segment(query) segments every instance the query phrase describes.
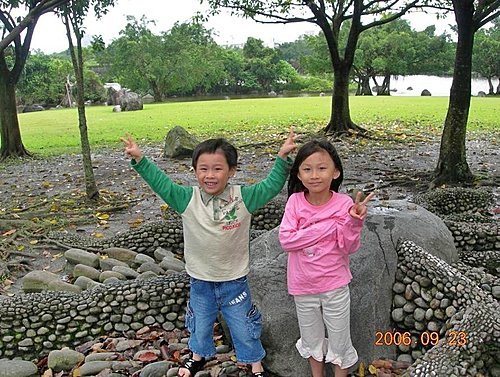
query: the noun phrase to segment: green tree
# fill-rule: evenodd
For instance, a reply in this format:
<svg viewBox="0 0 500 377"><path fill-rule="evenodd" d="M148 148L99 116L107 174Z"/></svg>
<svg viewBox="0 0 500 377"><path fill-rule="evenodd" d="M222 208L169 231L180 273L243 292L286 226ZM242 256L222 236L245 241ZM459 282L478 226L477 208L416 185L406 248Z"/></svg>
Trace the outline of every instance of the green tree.
<svg viewBox="0 0 500 377"><path fill-rule="evenodd" d="M321 76L333 76L333 69L329 55L329 52L327 42L321 32L316 35L305 36L305 41L309 48L311 53L302 57L301 60L301 64L305 72L312 75Z"/></svg>
<svg viewBox="0 0 500 377"><path fill-rule="evenodd" d="M275 83L278 78L278 64L280 60L278 53L275 49L265 47L262 40L251 37L249 37L243 48L243 55L246 59L246 71L255 78L259 85L260 89L268 92L274 89Z"/></svg>
<svg viewBox="0 0 500 377"><path fill-rule="evenodd" d="M234 93L238 94L245 93L247 89L244 84L246 79L245 66L245 59L241 49L225 48L221 50L220 58L222 62L224 75L217 86L216 91L229 94L230 93Z"/></svg>
<svg viewBox="0 0 500 377"><path fill-rule="evenodd" d="M24 104L29 104L38 103L47 106L52 106L59 105L62 99L65 95L65 84L67 76L73 73L71 63L68 59L61 59L53 57L40 52L30 53L17 87L17 97L20 102Z"/></svg>
<svg viewBox="0 0 500 377"><path fill-rule="evenodd" d="M478 73L487 79L489 87L488 94L500 94L500 84L497 87L496 92L493 84L493 78L497 77L500 81L500 20L496 19L493 27L485 30L479 30L475 38L473 53L473 71Z"/></svg>
<svg viewBox="0 0 500 377"><path fill-rule="evenodd" d="M456 22L458 40L457 41L454 70L448 109L441 138L440 151L433 182L434 185L465 183L473 181L473 175L467 162L465 145L467 124L471 98L471 86L472 56L475 34L480 28L500 15L500 0L486 0L482 1L466 0L454 0L450 1ZM438 5L442 7L441 1Z"/></svg>
<svg viewBox="0 0 500 377"><path fill-rule="evenodd" d="M120 31L120 37L112 42L107 49L106 54L108 62L109 70L108 74L113 78L109 80L118 82L123 86L131 89L140 93L145 93L150 91L156 101L160 102L163 97L166 85L165 80L166 72L162 63L162 57L163 41L161 36L153 34L149 28L149 24L153 24L154 22L143 17L139 20L132 16L127 16L127 23L124 30Z"/></svg>
<svg viewBox="0 0 500 377"><path fill-rule="evenodd" d="M172 29L160 35L155 35L150 31L148 26L151 22L144 18L138 21L133 17L128 17L128 23L118 39L112 42L106 50L104 64L108 64L110 80L119 82L124 86L143 93L151 92L156 101L161 101L165 95L203 93L218 83L222 81L224 76L223 65L221 58L222 52L213 40L210 30L198 23L191 23L175 24Z"/></svg>
<svg viewBox="0 0 500 377"><path fill-rule="evenodd" d="M415 53L414 60L409 63L410 74L419 75L419 74L434 75L451 75L453 71L454 61L454 57L455 44L453 43L449 34L445 33L439 35L435 35L436 27L433 25L426 27L423 31L413 33L412 42L415 49Z"/></svg>
<svg viewBox="0 0 500 377"><path fill-rule="evenodd" d="M304 58L312 54L312 51L308 44L306 40L306 36L304 35L292 42L286 42L279 45L278 48L282 59L286 61L292 65L299 74L304 74L305 71L302 65L302 62Z"/></svg>
<svg viewBox="0 0 500 377"><path fill-rule="evenodd" d="M54 106L69 103L67 99L66 85L67 79L71 82L75 82L74 72L70 58L62 54L47 55L37 50L36 52L30 53L17 87L17 98L20 103L25 104L29 104L38 103L44 106ZM85 64L84 71L85 101L89 101L97 103L104 102L106 98L106 93L100 77Z"/></svg>
<svg viewBox="0 0 500 377"><path fill-rule="evenodd" d="M76 99L78 114L78 124L79 128L85 181L86 195L89 200L96 200L99 196L92 165L85 107L84 63L83 55L82 40L85 33L83 22L89 11L93 9L94 13L99 17L106 12L107 7L114 5L114 0L69 0L71 1L61 7L60 16L65 27L69 46L69 50L76 80L76 90L77 94Z"/></svg>
<svg viewBox="0 0 500 377"><path fill-rule="evenodd" d="M223 64L220 58L221 52L220 48L213 39L211 30L206 29L200 22L176 24L165 36L165 48L164 52L170 64L167 66L168 70L167 83L170 93L177 93L185 95L192 94L203 94L210 90L215 85L223 80L224 75L223 68ZM185 72L189 72L188 76Z"/></svg>
<svg viewBox="0 0 500 377"><path fill-rule="evenodd" d="M223 7L236 14L251 18L258 22L281 23L310 22L319 26L325 37L334 74L334 85L330 120L324 131L328 133L349 133L353 131L365 131L351 120L349 105L349 79L354 60L355 50L361 33L372 28L392 21L400 17L417 4L418 0L387 1L377 0L353 0L348 2L340 1L309 0L296 3L285 0L205 0L216 14ZM343 27L348 27L345 48L341 48L339 36ZM392 12L391 16L385 16L387 12Z"/></svg>
<svg viewBox="0 0 500 377"><path fill-rule="evenodd" d="M41 0L37 1L29 0L24 1L18 0L1 0L0 19L3 25L4 34L0 44L0 139L0 160L10 157L21 157L30 155L22 141L16 107L16 87L24 67L29 51L34 30L38 20L43 14L50 12L69 0ZM13 15L20 10L26 11L26 16L17 17Z"/></svg>

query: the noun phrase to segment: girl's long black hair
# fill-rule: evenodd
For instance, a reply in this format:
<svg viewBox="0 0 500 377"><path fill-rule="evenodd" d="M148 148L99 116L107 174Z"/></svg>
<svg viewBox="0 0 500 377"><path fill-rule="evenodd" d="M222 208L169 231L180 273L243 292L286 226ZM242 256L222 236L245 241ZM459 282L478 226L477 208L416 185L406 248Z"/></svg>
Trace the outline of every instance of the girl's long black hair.
<svg viewBox="0 0 500 377"><path fill-rule="evenodd" d="M322 150L326 151L332 159L336 168L340 173L339 177L331 181L330 189L336 192L338 192L340 186L343 180L343 169L341 160L334 146L329 141L321 139L322 140L313 140L308 142L301 147L297 153L297 155L291 168L288 184L288 196L289 196L297 192L308 191L306 189L298 177L299 168L303 161L311 155Z"/></svg>

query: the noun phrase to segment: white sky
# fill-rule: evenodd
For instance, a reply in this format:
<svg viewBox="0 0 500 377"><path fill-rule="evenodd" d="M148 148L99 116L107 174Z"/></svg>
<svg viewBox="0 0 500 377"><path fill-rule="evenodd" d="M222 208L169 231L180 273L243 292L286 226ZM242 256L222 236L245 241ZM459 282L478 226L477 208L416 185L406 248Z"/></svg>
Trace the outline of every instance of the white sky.
<svg viewBox="0 0 500 377"><path fill-rule="evenodd" d="M139 20L144 14L148 20L156 21L156 27L151 29L156 33L169 30L177 21L186 23L198 11L206 12L206 4L200 5L198 0L182 0L182 2L170 2L166 0L117 0L117 4L100 20L94 20L89 17L86 23L88 42L93 35L102 35L106 44L108 44L119 36L119 31L126 27L126 15L133 15ZM204 26L214 30L216 43L223 45L231 44L243 44L249 36L261 39L269 46L280 43L294 41L302 34L315 34L319 32L319 27L309 23L302 23L282 25L267 25L259 24L251 20L246 20L226 13L211 18ZM38 49L46 53L60 52L68 48L64 27L60 20L52 14L45 14L39 20L32 39L31 50ZM436 23L436 17L419 13L407 16L415 30L419 31L432 24ZM451 21L441 21L437 25L437 34L449 29L448 25Z"/></svg>

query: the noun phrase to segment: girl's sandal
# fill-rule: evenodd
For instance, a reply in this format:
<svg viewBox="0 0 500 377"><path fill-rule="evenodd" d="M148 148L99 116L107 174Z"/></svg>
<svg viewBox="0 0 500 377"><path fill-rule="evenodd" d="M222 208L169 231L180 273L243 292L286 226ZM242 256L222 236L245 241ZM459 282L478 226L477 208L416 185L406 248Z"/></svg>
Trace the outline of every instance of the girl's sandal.
<svg viewBox="0 0 500 377"><path fill-rule="evenodd" d="M191 357L186 360L185 360L180 368L187 369L190 373L190 377L194 377L200 370L202 370L206 362L205 358L204 357L199 360L195 360Z"/></svg>
<svg viewBox="0 0 500 377"><path fill-rule="evenodd" d="M264 371L260 372L254 372L252 373L252 377L268 377L268 374Z"/></svg>

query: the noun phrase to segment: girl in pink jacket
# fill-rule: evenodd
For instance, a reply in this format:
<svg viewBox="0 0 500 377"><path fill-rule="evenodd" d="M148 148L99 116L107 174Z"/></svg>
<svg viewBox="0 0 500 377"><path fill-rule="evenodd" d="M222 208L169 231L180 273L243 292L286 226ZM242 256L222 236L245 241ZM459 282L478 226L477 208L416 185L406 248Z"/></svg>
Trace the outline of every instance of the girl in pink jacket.
<svg viewBox="0 0 500 377"><path fill-rule="evenodd" d="M348 375L348 368L354 365L358 359L357 353L352 344L350 334L350 298L348 284L352 277L349 267L349 255L357 251L360 245L360 236L364 219L367 213L367 203L375 194L371 193L362 201L359 192L354 203L349 195L337 193L344 176L341 161L332 143L322 140L314 140L303 145L298 152L290 173L288 188L289 197L282 222L280 226L279 237L283 249L288 252L288 262L287 275L289 293L294 296L301 336L296 345L301 356L308 359L313 377L323 377L324 363L334 363L336 377ZM325 325L329 338L325 338Z"/></svg>

